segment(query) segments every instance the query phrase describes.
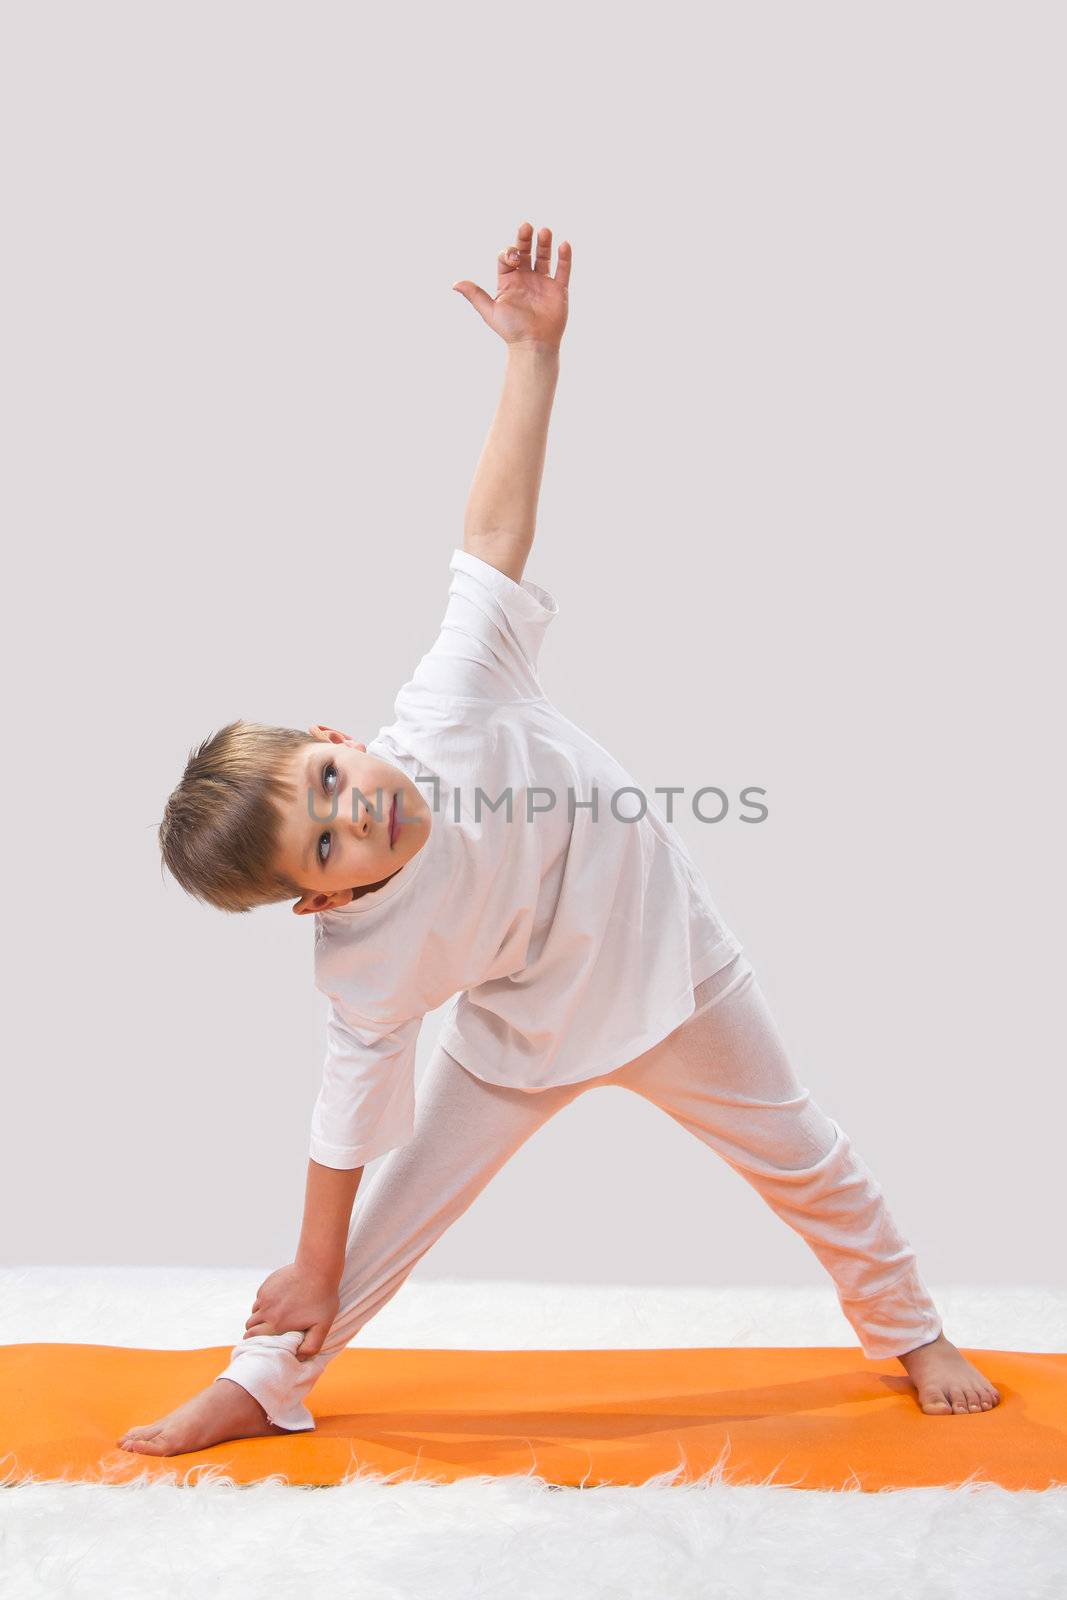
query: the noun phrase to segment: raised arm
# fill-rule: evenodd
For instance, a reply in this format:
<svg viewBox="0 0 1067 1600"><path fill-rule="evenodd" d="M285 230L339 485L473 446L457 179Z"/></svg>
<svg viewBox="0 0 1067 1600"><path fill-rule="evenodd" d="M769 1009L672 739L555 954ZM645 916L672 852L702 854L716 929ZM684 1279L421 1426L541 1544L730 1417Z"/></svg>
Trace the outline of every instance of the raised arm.
<svg viewBox="0 0 1067 1600"><path fill-rule="evenodd" d="M531 259L533 228L527 221L519 225L516 244L499 254L496 298L466 279L454 285L508 346L503 392L478 464L465 513L464 548L519 582L533 541L550 417L559 372L560 346L568 315L568 289L572 256L569 242L559 243L556 274L551 275L552 235L550 228L539 229L535 259Z"/></svg>

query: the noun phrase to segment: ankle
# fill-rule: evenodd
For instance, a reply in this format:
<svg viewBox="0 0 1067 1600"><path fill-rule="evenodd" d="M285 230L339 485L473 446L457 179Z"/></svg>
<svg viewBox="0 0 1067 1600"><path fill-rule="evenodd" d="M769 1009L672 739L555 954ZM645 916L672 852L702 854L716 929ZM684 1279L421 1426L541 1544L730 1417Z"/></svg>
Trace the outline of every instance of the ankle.
<svg viewBox="0 0 1067 1600"><path fill-rule="evenodd" d="M947 1344L947 1340L942 1329L935 1338L902 1354L898 1359L904 1360L921 1352L931 1350L940 1345Z"/></svg>

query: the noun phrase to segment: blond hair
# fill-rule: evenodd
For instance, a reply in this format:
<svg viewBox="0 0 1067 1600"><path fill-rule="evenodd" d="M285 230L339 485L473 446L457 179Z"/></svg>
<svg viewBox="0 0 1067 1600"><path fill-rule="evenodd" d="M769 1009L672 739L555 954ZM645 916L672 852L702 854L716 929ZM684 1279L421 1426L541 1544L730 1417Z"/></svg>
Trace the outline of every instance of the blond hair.
<svg viewBox="0 0 1067 1600"><path fill-rule="evenodd" d="M298 793L290 771L295 752L316 740L305 731L236 719L205 740L190 753L182 779L168 799L158 831L163 863L187 893L220 909L237 913L303 895L307 891L276 868L283 809L294 804Z"/></svg>

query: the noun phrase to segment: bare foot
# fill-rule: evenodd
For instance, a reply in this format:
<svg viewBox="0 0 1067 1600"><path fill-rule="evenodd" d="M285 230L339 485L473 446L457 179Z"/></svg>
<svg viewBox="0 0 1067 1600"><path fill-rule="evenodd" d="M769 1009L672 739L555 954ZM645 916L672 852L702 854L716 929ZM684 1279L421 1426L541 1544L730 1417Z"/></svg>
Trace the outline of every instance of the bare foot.
<svg viewBox="0 0 1067 1600"><path fill-rule="evenodd" d="M248 1391L232 1380L219 1378L166 1416L153 1424L130 1427L117 1443L121 1448L133 1452L159 1456L177 1455L207 1448L223 1441L265 1435L277 1435L292 1431L269 1422L263 1407Z"/></svg>
<svg viewBox="0 0 1067 1600"><path fill-rule="evenodd" d="M913 1382L922 1411L931 1415L958 1414L990 1410L1000 1403L1001 1397L998 1391L942 1333L934 1340L898 1357Z"/></svg>

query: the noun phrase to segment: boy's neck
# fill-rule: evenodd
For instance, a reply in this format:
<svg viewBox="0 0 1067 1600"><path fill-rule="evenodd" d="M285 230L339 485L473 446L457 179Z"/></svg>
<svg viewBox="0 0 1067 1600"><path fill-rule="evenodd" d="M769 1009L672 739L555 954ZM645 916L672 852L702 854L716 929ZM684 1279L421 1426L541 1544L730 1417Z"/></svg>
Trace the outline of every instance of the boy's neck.
<svg viewBox="0 0 1067 1600"><path fill-rule="evenodd" d="M376 882L352 889L350 903L367 894L379 890L404 868L400 867L395 872Z"/></svg>

